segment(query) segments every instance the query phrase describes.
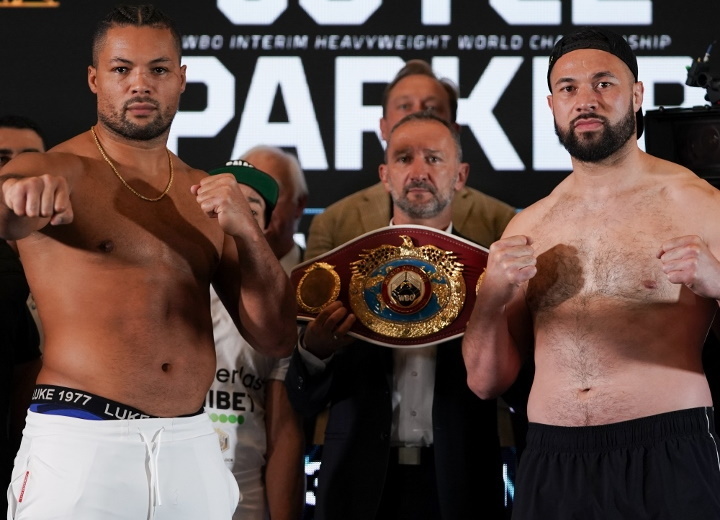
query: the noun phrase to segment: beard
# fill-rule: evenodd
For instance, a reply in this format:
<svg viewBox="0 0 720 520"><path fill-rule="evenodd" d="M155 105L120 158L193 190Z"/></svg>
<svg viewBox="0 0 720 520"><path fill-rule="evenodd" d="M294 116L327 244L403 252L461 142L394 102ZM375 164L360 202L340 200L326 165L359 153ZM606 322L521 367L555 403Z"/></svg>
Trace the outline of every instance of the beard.
<svg viewBox="0 0 720 520"><path fill-rule="evenodd" d="M611 156L625 144L636 132L636 116L631 102L628 112L617 124L610 124L607 118L594 114L587 114L579 116L571 122L569 131L562 131L555 120L555 131L561 143L572 157L582 162L594 163L599 162ZM605 126L599 133L585 133L579 137L573 130L574 125L578 120L587 118L600 119Z"/></svg>
<svg viewBox="0 0 720 520"><path fill-rule="evenodd" d="M147 141L152 140L162 135L169 129L173 119L175 111L166 110L165 112L159 110L159 103L151 99L136 97L127 101L120 112L104 113L98 110L98 119L108 128L119 135L127 139L137 141ZM130 104L139 102L151 104L158 108L153 119L148 121L146 125L140 125L129 120L125 116L127 108Z"/></svg>
<svg viewBox="0 0 720 520"><path fill-rule="evenodd" d="M443 211L450 203L452 199L452 193L446 194L439 194L437 189L429 183L422 181L412 181L403 188L401 197L394 191L390 191L394 204L410 217L414 219L426 219L435 217ZM408 198L409 191L415 188L419 188L427 190L433 196L428 202L416 202ZM453 181L453 186L457 177Z"/></svg>

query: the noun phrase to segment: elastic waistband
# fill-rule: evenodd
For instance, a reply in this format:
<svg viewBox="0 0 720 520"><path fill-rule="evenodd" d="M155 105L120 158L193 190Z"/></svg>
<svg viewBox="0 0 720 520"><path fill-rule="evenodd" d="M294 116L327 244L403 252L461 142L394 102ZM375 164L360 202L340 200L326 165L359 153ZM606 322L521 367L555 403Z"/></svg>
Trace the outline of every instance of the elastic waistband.
<svg viewBox="0 0 720 520"><path fill-rule="evenodd" d="M84 419L107 420L131 420L157 418L138 409L110 399L88 392L55 385L36 385L32 395L30 410L37 413L48 415L59 415ZM185 417L197 415L203 413L202 409Z"/></svg>
<svg viewBox="0 0 720 520"><path fill-rule="evenodd" d="M140 433L151 439L158 431L163 430L162 437L163 443L193 439L203 436L214 437L217 444L217 436L207 414L203 414L190 417L156 418L129 420L99 420L91 421L58 415L48 415L29 411L26 417L26 425L22 435L32 438L54 437L66 435L76 439L103 440L108 442L127 441L134 442L143 441Z"/></svg>
<svg viewBox="0 0 720 520"><path fill-rule="evenodd" d="M528 424L527 447L548 451L567 452L580 451L585 452L604 451L628 447L650 445L674 437L697 435L713 435L715 431L714 426L714 412L712 407L701 407L665 413L606 425L572 427L556 426L534 423Z"/></svg>

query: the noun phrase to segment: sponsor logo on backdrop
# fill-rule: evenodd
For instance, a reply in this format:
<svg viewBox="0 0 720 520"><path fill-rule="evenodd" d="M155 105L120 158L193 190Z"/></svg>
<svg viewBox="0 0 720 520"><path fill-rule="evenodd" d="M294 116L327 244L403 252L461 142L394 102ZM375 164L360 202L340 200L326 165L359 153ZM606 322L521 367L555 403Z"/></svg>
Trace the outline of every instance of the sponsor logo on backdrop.
<svg viewBox="0 0 720 520"><path fill-rule="evenodd" d="M381 31L396 25L378 20L386 0L350 0L343 2L323 0L298 0L298 6L310 17L301 34L273 34L271 26L289 7L289 0L216 0L217 9L230 24L214 34L185 34L183 43L189 83L199 83L206 99L201 110L180 110L172 127L169 146L177 151L178 138L215 138L235 118L233 146L224 153L234 158L259 142L294 149L305 171L358 171L377 166L363 164L367 134L375 134L380 142L378 121L382 116L379 96L368 97L367 86L389 82L407 57L433 54L432 67L460 87L458 118L465 134L473 137L494 171L569 171L571 161L555 137L546 98L547 54L568 27L584 25L610 25L623 34L639 57L640 76L645 85L644 110L656 108L655 85L677 84L677 105L702 105L704 92L685 85L686 67L692 58L688 55L672 55L675 35L653 32L653 2L649 0L573 0L562 10L560 0L493 0L479 8L502 19L506 25L491 34L451 33L453 0L415 0L409 8L420 22L408 22L406 35ZM526 94L516 94L516 110L499 107L507 90L520 86ZM272 115L279 105L283 108L283 118ZM349 29L363 26L363 34L355 34ZM332 35L322 32L326 25L332 25ZM378 34L367 29L377 25ZM328 104L333 112L328 119Z"/></svg>

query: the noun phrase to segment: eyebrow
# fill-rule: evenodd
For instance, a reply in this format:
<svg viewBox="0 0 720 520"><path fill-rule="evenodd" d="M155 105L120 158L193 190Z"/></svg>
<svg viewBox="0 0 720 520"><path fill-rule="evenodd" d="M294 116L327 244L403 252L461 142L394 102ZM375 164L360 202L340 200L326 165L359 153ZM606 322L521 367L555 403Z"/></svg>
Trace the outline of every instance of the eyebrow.
<svg viewBox="0 0 720 520"><path fill-rule="evenodd" d="M118 56L109 59L110 63L117 62L128 64L134 64L134 61ZM150 61L151 64L172 62L172 59L166 56L161 56Z"/></svg>
<svg viewBox="0 0 720 520"><path fill-rule="evenodd" d="M392 98L391 99L396 102L413 98L418 97L423 101L431 100L435 100L439 99L439 96L432 94L425 96L416 96L413 94L403 94L396 97Z"/></svg>
<svg viewBox="0 0 720 520"><path fill-rule="evenodd" d="M252 196L248 196L247 199L248 202L257 204L261 206L262 204L262 199Z"/></svg>
<svg viewBox="0 0 720 520"><path fill-rule="evenodd" d="M393 151L393 157L397 157L397 156L409 153L412 149L411 147L405 147Z"/></svg>
<svg viewBox="0 0 720 520"><path fill-rule="evenodd" d="M604 77L610 77L615 79L619 79L615 74L609 71L602 71L595 73L592 77L593 80L597 80ZM577 81L575 77L566 76L568 77L564 77L558 78L554 85L557 85L562 83L566 83L570 82L571 83Z"/></svg>
<svg viewBox="0 0 720 520"><path fill-rule="evenodd" d="M406 147L396 150L393 154L393 158L399 155L407 154L414 150L414 147L410 146ZM423 154L441 154L443 153L441 149L424 148L421 150Z"/></svg>

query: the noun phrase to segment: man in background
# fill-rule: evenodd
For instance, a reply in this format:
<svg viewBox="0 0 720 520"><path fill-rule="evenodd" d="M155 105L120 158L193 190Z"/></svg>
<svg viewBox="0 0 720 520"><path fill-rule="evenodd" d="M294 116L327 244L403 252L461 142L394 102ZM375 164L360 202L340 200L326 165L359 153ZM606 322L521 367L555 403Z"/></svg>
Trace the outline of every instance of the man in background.
<svg viewBox="0 0 720 520"><path fill-rule="evenodd" d="M428 111L447 121L459 132L459 126L456 122L459 93L456 86L448 80L439 78L428 63L415 58L406 62L385 89L382 100L383 115L378 124L383 141L387 141L390 131L404 116L420 111ZM313 258L337 247L360 235L387 225L393 216L393 201L381 181L371 186L339 200L314 217L310 225L307 246L306 259ZM474 242L486 247L501 237L506 225L516 214L515 208L468 186L463 186L453 197L451 205L453 229ZM499 401L499 412L505 426L509 421L511 427L502 430L507 443L515 447L517 456L522 451L527 423L525 408L532 375L532 366L527 364L517 382Z"/></svg>
<svg viewBox="0 0 720 520"><path fill-rule="evenodd" d="M211 306L217 361L215 378L206 398L206 407L219 438L224 461L237 480L241 495L240 503L233 516L234 520L299 520L304 504L304 439L300 417L290 405L284 383L289 360L272 358L259 353L244 340L215 291L211 287ZM225 166L209 171L211 175L229 173L235 176L259 227L267 232L280 199L278 183L268 174L256 168L247 161L229 161ZM292 228L283 223L279 222L278 228Z"/></svg>
<svg viewBox="0 0 720 520"><path fill-rule="evenodd" d="M426 61L416 59L408 61L386 88L382 99L383 115L379 122L382 139L386 142L390 132L397 122L408 114L420 111L429 111L458 128L456 121L459 92L449 80L438 78ZM310 226L307 251L307 258L312 258L343 244L355 237L388 224L392 215L392 202L381 182L370 187L356 192L327 207L324 212L314 217ZM503 230L515 213L511 206L465 185L455 196L452 203L452 216L455 229L469 239L486 247L501 236Z"/></svg>
<svg viewBox="0 0 720 520"><path fill-rule="evenodd" d="M247 151L241 158L273 177L279 186L279 195L269 223L265 229L265 235L271 248L285 270L288 274L294 266L304 260L304 250L295 241L294 236L298 231L300 221L307 203L308 195L308 189L304 174L299 162L295 156L276 147L259 145Z"/></svg>
<svg viewBox="0 0 720 520"><path fill-rule="evenodd" d="M12 461L19 446L27 410L36 378L41 366L38 330L26 304L29 292L27 281L19 258L12 245L0 239L0 358L0 442L1 487L5 490L10 481ZM0 116L0 169L18 154L29 152L44 152L46 147L39 125L24 117L11 115ZM3 511L7 509L6 496L3 492Z"/></svg>
<svg viewBox="0 0 720 520"><path fill-rule="evenodd" d="M495 400L479 400L467 386L459 339L420 348L388 348L345 336L355 320L339 300L327 306L307 327L302 340L292 358L286 381L292 405L304 415L312 416L330 406L319 477L315 516L316 520L435 520L498 519L503 517L503 486ZM469 166L462 162L459 138L454 126L433 114L424 112L405 116L389 134L385 163L380 168L381 185L393 206L393 216L380 226L417 224L431 227L441 232L456 233L452 219L452 201L465 185Z"/></svg>

